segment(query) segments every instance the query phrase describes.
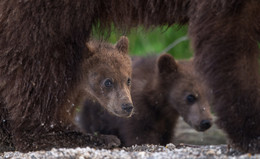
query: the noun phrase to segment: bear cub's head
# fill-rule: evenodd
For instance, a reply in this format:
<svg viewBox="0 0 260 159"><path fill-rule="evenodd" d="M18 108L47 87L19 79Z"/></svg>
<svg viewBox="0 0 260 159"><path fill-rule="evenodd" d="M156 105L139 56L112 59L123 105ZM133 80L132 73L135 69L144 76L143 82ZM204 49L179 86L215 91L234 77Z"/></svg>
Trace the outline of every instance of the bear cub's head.
<svg viewBox="0 0 260 159"><path fill-rule="evenodd" d="M114 45L109 44L101 42L91 41L87 43L87 48L91 54L87 54L88 58L83 64L83 71L86 73L83 73L83 79L86 79L83 87L91 96L93 100L98 102L111 113L117 116L122 117L130 117L133 111L133 106L131 97L130 93L131 79L132 70L131 65L131 60L128 54L128 40L126 37L122 36L118 42Z"/></svg>
<svg viewBox="0 0 260 159"><path fill-rule="evenodd" d="M191 127L198 131L204 131L211 127L212 123L212 118L206 92L208 90L205 86L203 82L198 74L194 68L193 61L191 60L188 61L186 60L175 61L171 55L167 54L162 54L159 58L157 62L158 66L158 80L160 87L168 93L168 102L169 106L175 109Z"/></svg>

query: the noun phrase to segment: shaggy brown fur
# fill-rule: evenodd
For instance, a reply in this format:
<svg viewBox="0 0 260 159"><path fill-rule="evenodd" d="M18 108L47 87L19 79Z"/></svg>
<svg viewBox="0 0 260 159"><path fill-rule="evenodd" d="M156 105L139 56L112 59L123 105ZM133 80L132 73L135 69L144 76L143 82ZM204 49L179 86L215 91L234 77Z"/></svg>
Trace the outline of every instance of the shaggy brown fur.
<svg viewBox="0 0 260 159"><path fill-rule="evenodd" d="M101 0L92 1L88 0L66 0L62 1L40 0L31 1L21 0L1 0L0 5L0 78L0 94L6 104L5 109L0 110L8 110L7 117L16 150L31 150L37 148L35 141L42 135L57 132L51 131L46 131L40 126L42 122L49 126L53 123L58 123L56 117L59 110L65 109L62 105L66 102L70 89L76 86L81 73L79 68L82 62L82 52L89 37L93 25L98 24L102 27L109 27L112 21L118 29L125 29L142 24L148 27L159 25L170 25L174 23L182 24L187 23L195 52L196 69L200 70L212 90L212 95L214 102L214 108L219 118L219 126L226 131L234 145L247 152L260 152L260 118L259 114L260 110L258 63L258 50L257 42L260 36L260 2L255 0L143 0L127 0L123 1L109 0L105 1ZM62 135L65 131L64 127L56 128ZM28 143L36 145L29 149ZM5 116L5 112L0 112L0 116ZM58 148L63 145L55 144Z"/></svg>
<svg viewBox="0 0 260 159"><path fill-rule="evenodd" d="M146 58L134 59L133 64L132 91L131 93L135 107L135 113L131 118L125 119L119 118L111 115L102 109L98 103L94 103L89 100L86 102L80 115L80 122L84 130L89 133L93 133L98 132L102 134L117 135L121 141L123 146L130 146L136 144L165 144L172 142L174 129L178 118L180 116L192 127L198 131L204 131L210 128L212 119L208 102L205 93L206 90L200 80L193 68L192 61L179 61L176 63L172 56L168 54L163 54L158 58L154 56Z"/></svg>

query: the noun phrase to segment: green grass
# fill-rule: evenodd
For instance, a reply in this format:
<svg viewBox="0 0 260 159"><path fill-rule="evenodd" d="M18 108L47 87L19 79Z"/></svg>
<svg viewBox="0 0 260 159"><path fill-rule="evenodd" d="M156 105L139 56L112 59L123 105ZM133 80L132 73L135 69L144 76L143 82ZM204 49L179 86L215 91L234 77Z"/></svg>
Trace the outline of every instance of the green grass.
<svg viewBox="0 0 260 159"><path fill-rule="evenodd" d="M145 31L144 29L140 28L130 31L131 32L125 35L129 38L130 46L130 54L132 55L143 56L150 53L160 53L169 45L176 41L178 39L184 36L187 36L187 27L185 27L179 28L178 26L174 26L167 29L166 27L151 29L153 30ZM176 59L183 59L188 58L192 56L192 52L189 45L189 41L187 40L182 42L181 42L175 46L175 47L168 51L168 53L172 54ZM112 32L109 37L108 40L109 42L114 43L120 38L120 33ZM94 36L98 37L98 35L94 33Z"/></svg>

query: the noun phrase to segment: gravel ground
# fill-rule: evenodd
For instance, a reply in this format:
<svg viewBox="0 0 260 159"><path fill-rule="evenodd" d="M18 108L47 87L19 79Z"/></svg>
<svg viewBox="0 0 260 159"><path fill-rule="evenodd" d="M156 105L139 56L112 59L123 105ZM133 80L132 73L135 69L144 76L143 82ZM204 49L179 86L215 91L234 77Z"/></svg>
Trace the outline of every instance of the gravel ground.
<svg viewBox="0 0 260 159"><path fill-rule="evenodd" d="M126 148L117 148L112 150L100 149L100 150L87 147L86 148L66 149L53 149L50 151L39 151L26 153L14 152L6 152L0 155L0 158L7 159L11 158L20 159L71 159L77 158L78 159L86 159L90 158L97 159L101 158L108 159L112 158L117 159L176 159L194 158L205 159L217 158L238 159L248 159L246 158L258 159L260 158L260 154L256 155L246 154L242 154L237 152L233 150L228 150L226 145L210 146L180 145L176 146L172 144L168 144L167 146L150 145L134 146Z"/></svg>
<svg viewBox="0 0 260 159"><path fill-rule="evenodd" d="M260 159L260 154L256 155L247 154L243 154L228 148L225 144L226 142L226 138L223 132L214 125L211 129L203 133L199 133L192 129L181 119L180 119L177 126L177 130L175 133L176 138L174 142L177 146L170 144L166 146L150 145L135 146L124 148L116 148L111 150L105 149L96 149L88 147L84 148L68 149L53 149L49 151L38 151L26 153L14 152L8 152L0 153L0 159L8 159L12 158L19 159L80 159L86 159L90 158L97 159L101 158L104 159L108 159L112 158L117 159L167 159L191 159L189 158L208 159L222 158L229 159L248 159L246 158L255 159ZM187 143L185 145L180 143Z"/></svg>

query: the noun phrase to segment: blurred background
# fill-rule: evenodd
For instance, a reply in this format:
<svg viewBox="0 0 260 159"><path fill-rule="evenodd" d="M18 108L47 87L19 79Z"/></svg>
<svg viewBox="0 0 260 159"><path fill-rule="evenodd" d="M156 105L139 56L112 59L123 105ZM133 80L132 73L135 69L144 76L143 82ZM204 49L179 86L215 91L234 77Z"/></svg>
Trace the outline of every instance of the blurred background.
<svg viewBox="0 0 260 159"><path fill-rule="evenodd" d="M179 27L176 25L174 26L169 28L165 27L155 28L149 30L141 28L141 27L132 30L128 33L125 35L128 37L130 44L130 54L132 55L143 56L147 54L156 53L160 53L164 52L165 48L167 51L167 47L171 47L171 45L175 45L173 48L166 52L171 54L177 59L186 59L191 57L192 55L192 51L189 45L189 41L187 37L187 27ZM112 43L116 43L117 39L118 41L122 33L118 33L114 31L112 31L110 35L107 35L108 40L107 38L106 40ZM99 35L95 33L95 30L93 36L96 38L104 37L104 35Z"/></svg>

